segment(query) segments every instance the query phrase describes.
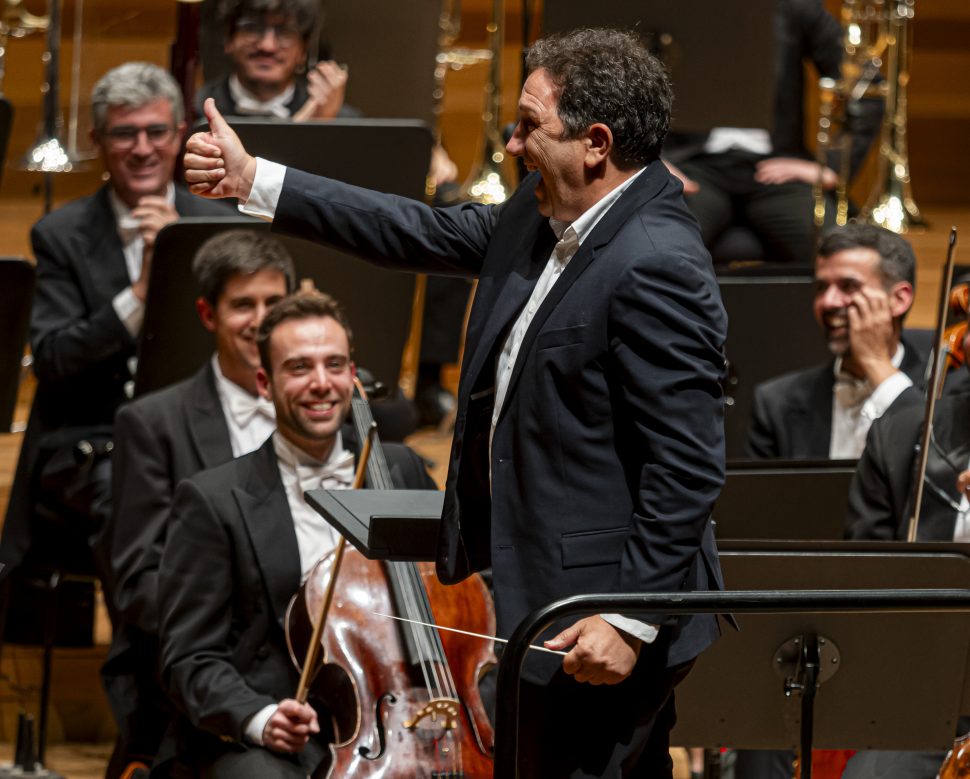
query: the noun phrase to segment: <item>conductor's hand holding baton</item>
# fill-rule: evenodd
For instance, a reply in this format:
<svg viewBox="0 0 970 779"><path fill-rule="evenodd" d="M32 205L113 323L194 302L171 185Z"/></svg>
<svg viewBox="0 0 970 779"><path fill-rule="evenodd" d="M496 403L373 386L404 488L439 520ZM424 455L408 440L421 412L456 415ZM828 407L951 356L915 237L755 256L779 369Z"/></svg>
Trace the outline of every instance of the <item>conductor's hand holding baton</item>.
<svg viewBox="0 0 970 779"><path fill-rule="evenodd" d="M235 198L244 203L248 200L253 184L256 168L256 159L247 153L238 137L217 109L213 98L207 98L204 104L204 112L209 124L209 131L195 133L188 140L184 157L185 180L193 194L208 198Z"/></svg>

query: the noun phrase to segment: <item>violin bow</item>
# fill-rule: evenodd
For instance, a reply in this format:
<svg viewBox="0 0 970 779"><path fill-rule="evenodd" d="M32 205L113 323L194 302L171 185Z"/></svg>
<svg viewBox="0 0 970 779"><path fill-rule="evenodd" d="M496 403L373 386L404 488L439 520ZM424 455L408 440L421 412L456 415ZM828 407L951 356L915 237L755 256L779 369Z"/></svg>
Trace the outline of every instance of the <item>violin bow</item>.
<svg viewBox="0 0 970 779"><path fill-rule="evenodd" d="M924 489L924 480L928 462L929 447L932 436L933 420L937 397L941 390L944 375L945 353L943 347L946 316L954 265L954 252L956 243L957 229L953 225L949 237L947 255L943 271L934 349L932 353L931 370L928 384L923 426L915 474L915 496L908 526L907 541L911 543L916 540L921 506Z"/></svg>
<svg viewBox="0 0 970 779"><path fill-rule="evenodd" d="M336 581L343 558L346 545L346 538L342 535L336 547L329 579L320 607L307 653L305 657L295 698L299 703L305 703L308 696L310 683L322 649L321 639L326 620L333 598ZM377 424L373 422L363 443L360 457L351 489L361 489L364 484L369 459L376 430Z"/></svg>

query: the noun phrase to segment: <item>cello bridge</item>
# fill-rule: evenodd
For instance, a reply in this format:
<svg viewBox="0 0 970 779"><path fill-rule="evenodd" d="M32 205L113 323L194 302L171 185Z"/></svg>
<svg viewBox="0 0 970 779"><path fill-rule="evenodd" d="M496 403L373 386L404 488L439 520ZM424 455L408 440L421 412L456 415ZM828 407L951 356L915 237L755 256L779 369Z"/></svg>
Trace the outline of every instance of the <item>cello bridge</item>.
<svg viewBox="0 0 970 779"><path fill-rule="evenodd" d="M432 723L439 724L446 729L452 730L458 728L459 712L459 704L457 700L450 698L432 698L428 703L421 707L413 718L402 723L404 728L411 730L415 729L424 719L430 719Z"/></svg>

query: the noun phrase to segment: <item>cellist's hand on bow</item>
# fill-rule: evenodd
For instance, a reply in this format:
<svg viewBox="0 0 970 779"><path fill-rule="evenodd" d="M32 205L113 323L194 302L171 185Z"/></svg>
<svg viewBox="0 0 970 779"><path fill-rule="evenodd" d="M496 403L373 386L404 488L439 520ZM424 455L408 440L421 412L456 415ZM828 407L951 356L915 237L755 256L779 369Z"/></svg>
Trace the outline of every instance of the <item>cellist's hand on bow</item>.
<svg viewBox="0 0 970 779"><path fill-rule="evenodd" d="M593 616L578 621L552 639L543 643L548 649L563 650L573 647L563 660L563 670L578 681L593 684L617 684L630 675L638 657L641 645L641 640L619 630L598 616Z"/></svg>
<svg viewBox="0 0 970 779"><path fill-rule="evenodd" d="M256 166L256 159L248 154L236 134L218 111L212 98L208 98L203 106L210 130L192 134L186 145L186 152L183 159L186 182L193 193L208 198L236 198L243 202L248 200L254 181Z"/></svg>
<svg viewBox="0 0 970 779"><path fill-rule="evenodd" d="M283 699L264 727L262 738L264 746L277 752L290 753L301 752L312 734L321 732L315 710L308 704L299 702L293 699Z"/></svg>
<svg viewBox="0 0 970 779"><path fill-rule="evenodd" d="M970 470L965 470L958 476L957 485L957 489L961 495L967 495L968 499L970 499Z"/></svg>

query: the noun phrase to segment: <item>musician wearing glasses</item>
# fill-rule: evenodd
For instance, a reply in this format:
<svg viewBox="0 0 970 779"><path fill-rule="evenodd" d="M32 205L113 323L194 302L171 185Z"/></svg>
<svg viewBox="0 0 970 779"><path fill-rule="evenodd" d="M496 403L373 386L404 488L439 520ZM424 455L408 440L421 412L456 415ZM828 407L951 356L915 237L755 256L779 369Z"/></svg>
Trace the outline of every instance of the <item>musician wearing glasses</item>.
<svg viewBox="0 0 970 779"><path fill-rule="evenodd" d="M31 316L30 337L38 385L9 503L0 557L8 566L21 560L31 545L33 517L41 513L50 513L78 532L37 536L69 559L85 558L75 545L84 544L109 512L110 466L106 457L115 410L124 399L130 382L137 339L142 322L154 241L159 230L182 215L226 215L226 204L203 203L171 180L185 127L180 88L164 70L150 63L132 62L109 71L95 84L91 97L93 136L109 181L94 194L69 203L37 222L30 235L37 266L37 283ZM58 454L74 462L76 446L83 438L104 456L67 478L62 470L48 476L47 462L59 462Z"/></svg>
<svg viewBox="0 0 970 779"><path fill-rule="evenodd" d="M200 92L196 114L202 116L201 105L205 98L212 97L222 113L229 115L265 116L298 121L356 115L356 111L344 105L344 97L348 76L347 71L334 61L321 61L306 72L308 46L311 36L317 33L317 20L320 4L314 0L222 0L218 11L225 33L224 50L231 62L231 74L205 85Z"/></svg>
<svg viewBox="0 0 970 779"><path fill-rule="evenodd" d="M336 546L340 534L304 500L304 492L311 489L345 489L353 484L358 446L354 432L344 424L350 411L355 372L350 325L332 298L316 292L295 294L277 303L262 321L257 337L261 367L257 375L259 393L274 405L278 429L258 450L181 482L174 495L169 534L159 570L158 586L162 676L180 716L159 754L158 763L174 776L277 779L314 775L329 759L327 742L332 739L330 716L319 717L313 705L295 700L300 675L289 654L284 631L286 605L315 564ZM403 444L384 444L390 478L397 488L435 488L420 458Z"/></svg>
<svg viewBox="0 0 970 779"><path fill-rule="evenodd" d="M171 708L157 681L158 643L157 571L169 528L169 514L175 489L181 480L259 448L277 427L272 404L257 394L256 375L259 363L255 336L265 314L295 286L295 273L290 255L278 240L261 232L238 228L216 234L201 246L191 264L200 295L196 305L203 327L214 335L215 354L194 376L124 405L117 414L114 433L112 514L98 540L98 552L109 568L113 624L112 645L101 674L118 725L118 742L106 777L121 776L124 766L136 759L150 765L171 719Z"/></svg>

